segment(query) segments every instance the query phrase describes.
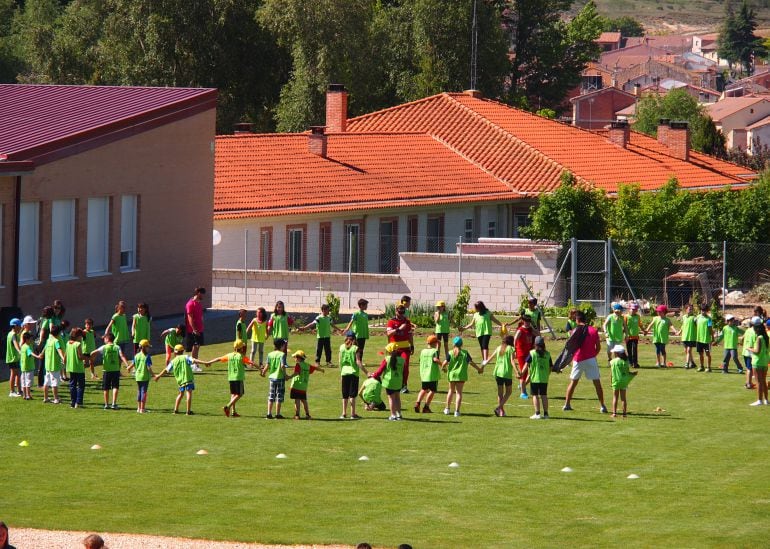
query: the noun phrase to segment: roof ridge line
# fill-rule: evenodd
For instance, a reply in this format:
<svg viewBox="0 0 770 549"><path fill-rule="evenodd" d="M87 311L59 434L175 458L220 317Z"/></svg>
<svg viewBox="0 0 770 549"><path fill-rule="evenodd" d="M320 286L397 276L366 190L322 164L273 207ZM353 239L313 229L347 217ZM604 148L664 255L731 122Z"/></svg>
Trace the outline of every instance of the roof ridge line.
<svg viewBox="0 0 770 549"><path fill-rule="evenodd" d="M434 100L443 97L448 97L448 92L442 92L408 102L384 108L348 119L348 123L361 120L367 119L385 112L395 112L404 108L407 108L417 104Z"/></svg>

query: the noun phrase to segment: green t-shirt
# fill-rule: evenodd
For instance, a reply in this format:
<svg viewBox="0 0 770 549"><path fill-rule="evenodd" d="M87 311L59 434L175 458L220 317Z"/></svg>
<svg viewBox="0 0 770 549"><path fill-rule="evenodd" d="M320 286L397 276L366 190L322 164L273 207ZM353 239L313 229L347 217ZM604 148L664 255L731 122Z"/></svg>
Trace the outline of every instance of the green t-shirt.
<svg viewBox="0 0 770 549"><path fill-rule="evenodd" d="M232 352L227 355L228 381L245 381L245 369L243 357L239 352Z"/></svg>
<svg viewBox="0 0 770 549"><path fill-rule="evenodd" d="M501 350L502 346L499 346L495 352L497 353L493 373L495 377L506 379L512 379L513 375L512 356L515 356L515 349L511 346L507 346L504 351Z"/></svg>
<svg viewBox="0 0 770 549"><path fill-rule="evenodd" d="M62 362L61 357L58 351L61 350L61 344L58 338L51 336L50 335L45 345L45 370L49 372L55 372L60 370L62 366Z"/></svg>
<svg viewBox="0 0 770 549"><path fill-rule="evenodd" d="M365 311L359 310L352 314L352 323L351 327L356 336L357 339L369 339L369 332L368 315Z"/></svg>
<svg viewBox="0 0 770 549"><path fill-rule="evenodd" d="M722 331L722 334L724 342L724 349L728 349L737 350L739 345L738 340L740 335L743 334L743 330L736 326L729 325L725 325Z"/></svg>
<svg viewBox="0 0 770 549"><path fill-rule="evenodd" d="M84 330L83 345L83 351L85 354L89 354L96 349L95 333L92 329L88 331Z"/></svg>
<svg viewBox="0 0 770 549"><path fill-rule="evenodd" d="M339 357L340 371L341 375L359 375L360 370L356 360L356 354L359 348L355 345L351 345L348 349L344 343L339 347Z"/></svg>
<svg viewBox="0 0 770 549"><path fill-rule="evenodd" d="M382 403L381 393L382 385L380 381L374 378L367 378L363 384L363 390L361 394L362 398L365 402L377 405Z"/></svg>
<svg viewBox="0 0 770 549"><path fill-rule="evenodd" d="M759 353L752 353L751 357L752 363L752 367L762 370L763 369L767 369L768 365L769 358L768 347L763 337L756 337L755 346L759 346Z"/></svg>
<svg viewBox="0 0 770 549"><path fill-rule="evenodd" d="M66 367L66 371L69 373L84 373L84 361L79 356L78 351L82 352L82 342L72 340L67 342L65 351Z"/></svg>
<svg viewBox="0 0 770 549"><path fill-rule="evenodd" d="M192 365L191 359L187 356L183 355L179 355L172 359L171 363L173 375L176 380L179 387L181 387L194 382L194 376L191 365Z"/></svg>
<svg viewBox="0 0 770 549"><path fill-rule="evenodd" d="M331 316L326 316L320 315L315 318L317 337L317 339L326 338L331 338Z"/></svg>
<svg viewBox="0 0 770 549"><path fill-rule="evenodd" d="M531 320L531 325L538 329L541 316L541 313L539 309L530 309L525 309L523 314L530 316Z"/></svg>
<svg viewBox="0 0 770 549"><path fill-rule="evenodd" d="M284 379L286 374L284 367L286 363L286 354L279 350L275 350L267 354L268 375L269 379Z"/></svg>
<svg viewBox="0 0 770 549"><path fill-rule="evenodd" d="M438 351L434 348L428 348L422 350L420 354L419 367L421 382L432 382L440 380L440 372L439 365L433 359L438 356Z"/></svg>
<svg viewBox="0 0 770 549"><path fill-rule="evenodd" d="M177 334L176 329L170 329L166 334L164 341L165 346L173 348L178 344L179 344L181 339L179 335Z"/></svg>
<svg viewBox="0 0 770 549"><path fill-rule="evenodd" d="M445 310L438 313L438 320L435 324L435 334L446 334L450 333L450 328L449 315L448 311Z"/></svg>
<svg viewBox="0 0 770 549"><path fill-rule="evenodd" d="M152 361L150 356L145 354L141 351L135 354L133 360L135 379L138 382L143 382L150 381L150 373L148 367L152 367Z"/></svg>
<svg viewBox="0 0 770 549"><path fill-rule="evenodd" d="M685 315L687 314L681 316L681 338L682 342L693 342L696 340L695 315Z"/></svg>
<svg viewBox="0 0 770 549"><path fill-rule="evenodd" d="M246 332L247 325L245 322L239 319L236 323L235 330L235 339L240 340L246 342L247 340L247 330Z"/></svg>
<svg viewBox="0 0 770 549"><path fill-rule="evenodd" d="M271 314L272 326L272 330L271 332L273 339L281 339L288 340L289 334L288 318L287 314L279 315Z"/></svg>
<svg viewBox="0 0 770 549"><path fill-rule="evenodd" d="M473 317L474 321L476 338L485 335L492 335L491 311L487 311L486 313L482 314L476 312Z"/></svg>
<svg viewBox="0 0 770 549"><path fill-rule="evenodd" d="M138 343L144 339L150 340L150 320L148 316L137 313L133 315L134 329L133 342Z"/></svg>
<svg viewBox="0 0 770 549"><path fill-rule="evenodd" d="M710 317L705 315L700 314L695 318L696 330L696 342L703 344L710 344L712 337L711 330L712 322Z"/></svg>
<svg viewBox="0 0 770 549"><path fill-rule="evenodd" d="M307 391L308 386L311 373L315 370L313 367L304 360L303 360L295 365L294 376L291 381L291 388L300 391Z"/></svg>
<svg viewBox="0 0 770 549"><path fill-rule="evenodd" d="M394 390L401 389L403 386L403 378L404 360L401 356L397 356L396 359L395 367L391 367L390 362L390 357L385 359L386 364L382 374L382 386L387 389Z"/></svg>
<svg viewBox="0 0 770 549"><path fill-rule="evenodd" d="M653 320L652 330L653 334L653 343L667 344L669 340L669 333L671 322L668 317L655 316Z"/></svg>
<svg viewBox="0 0 770 549"><path fill-rule="evenodd" d="M624 320L622 316L612 313L607 318L605 321L606 329L606 335L609 340L617 342L624 340Z"/></svg>
<svg viewBox="0 0 770 549"><path fill-rule="evenodd" d="M448 381L468 381L468 366L471 359L470 354L465 349L460 349L456 356L455 355L454 350L450 352L449 362L447 368Z"/></svg>
<svg viewBox="0 0 770 549"><path fill-rule="evenodd" d="M29 344L24 344L21 346L20 361L20 368L21 372L33 372L35 369L35 359L32 355L33 351Z"/></svg>
<svg viewBox="0 0 770 549"><path fill-rule="evenodd" d="M11 330L7 336L6 351L6 355L5 362L10 365L19 363L20 358L19 353L14 343L19 341L18 335L15 331Z"/></svg>
<svg viewBox="0 0 770 549"><path fill-rule="evenodd" d="M527 361L529 366L529 375L531 383L548 383L552 365L552 361L550 353L548 351L544 351L543 356L539 355L536 349L531 350Z"/></svg>
<svg viewBox="0 0 770 549"><path fill-rule="evenodd" d="M112 322L111 331L115 337L114 343L117 344L126 343L131 341L127 320L125 314L116 313L111 317Z"/></svg>
<svg viewBox="0 0 770 549"><path fill-rule="evenodd" d="M120 372L120 349L118 345L114 343L106 343L101 347L103 370L105 372Z"/></svg>
<svg viewBox="0 0 770 549"><path fill-rule="evenodd" d="M743 347L742 356L747 357L751 356L751 353L749 349L753 348L756 341L757 336L755 331L753 327L749 327L746 331L744 335L743 342Z"/></svg>
<svg viewBox="0 0 770 549"><path fill-rule="evenodd" d="M630 372L629 363L628 361L620 358L614 358L610 363L612 383L612 388L618 390L625 390L633 377Z"/></svg>
<svg viewBox="0 0 770 549"><path fill-rule="evenodd" d="M642 317L638 314L628 314L625 318L628 335L630 337L638 337L641 331Z"/></svg>

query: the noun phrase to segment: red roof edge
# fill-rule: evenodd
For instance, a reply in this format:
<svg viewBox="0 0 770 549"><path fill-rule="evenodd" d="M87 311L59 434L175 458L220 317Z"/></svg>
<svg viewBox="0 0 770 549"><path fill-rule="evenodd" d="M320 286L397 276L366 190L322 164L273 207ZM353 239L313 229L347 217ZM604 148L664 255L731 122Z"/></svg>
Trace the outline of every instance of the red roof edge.
<svg viewBox="0 0 770 549"><path fill-rule="evenodd" d="M25 161L30 160L39 165L99 147L194 115L217 107L218 90L214 89L206 89L200 94L187 98L132 116L80 132L33 147L12 153L7 155L7 160Z"/></svg>
<svg viewBox="0 0 770 549"><path fill-rule="evenodd" d="M30 161L6 161L5 158L0 158L0 175L18 175L27 174L33 172L35 167L35 163Z"/></svg>

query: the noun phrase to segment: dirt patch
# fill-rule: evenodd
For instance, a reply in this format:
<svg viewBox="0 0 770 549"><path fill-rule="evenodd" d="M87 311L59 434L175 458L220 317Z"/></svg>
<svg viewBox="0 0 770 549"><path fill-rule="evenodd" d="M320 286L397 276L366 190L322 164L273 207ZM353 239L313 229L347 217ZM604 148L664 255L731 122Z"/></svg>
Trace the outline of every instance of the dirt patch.
<svg viewBox="0 0 770 549"><path fill-rule="evenodd" d="M352 546L330 545L272 545L215 541L116 533L99 533L105 541L106 547L110 549L135 549L139 547L143 549L294 549L304 548L335 549L346 549ZM19 528L10 527L10 543L17 549L83 549L82 540L92 532L62 531Z"/></svg>

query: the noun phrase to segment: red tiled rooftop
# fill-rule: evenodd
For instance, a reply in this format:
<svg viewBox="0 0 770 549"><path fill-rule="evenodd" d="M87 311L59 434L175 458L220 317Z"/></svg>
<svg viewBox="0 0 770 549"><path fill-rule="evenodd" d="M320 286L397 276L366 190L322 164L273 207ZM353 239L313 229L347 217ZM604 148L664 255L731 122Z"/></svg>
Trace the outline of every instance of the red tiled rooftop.
<svg viewBox="0 0 770 549"><path fill-rule="evenodd" d="M40 163L68 147L78 145L119 132L139 131L139 125L159 125L168 117L180 117L204 110L215 108L217 91L213 89L91 86L0 84L0 160L15 161L31 160Z"/></svg>
<svg viewBox="0 0 770 549"><path fill-rule="evenodd" d="M706 106L708 113L715 122L719 123L725 118L733 115L742 110L753 106L759 103L767 101L766 97L747 96L742 97L727 97L715 103L710 104Z"/></svg>
<svg viewBox="0 0 770 549"><path fill-rule="evenodd" d="M621 32L602 32L599 37L594 42L601 43L618 43L621 38Z"/></svg>
<svg viewBox="0 0 770 549"><path fill-rule="evenodd" d="M277 134L218 136L216 141L214 214L216 219L358 210L409 206L508 200L518 197L506 184L451 150L437 139L423 133L347 133L328 134L327 159L308 151L308 134Z"/></svg>

